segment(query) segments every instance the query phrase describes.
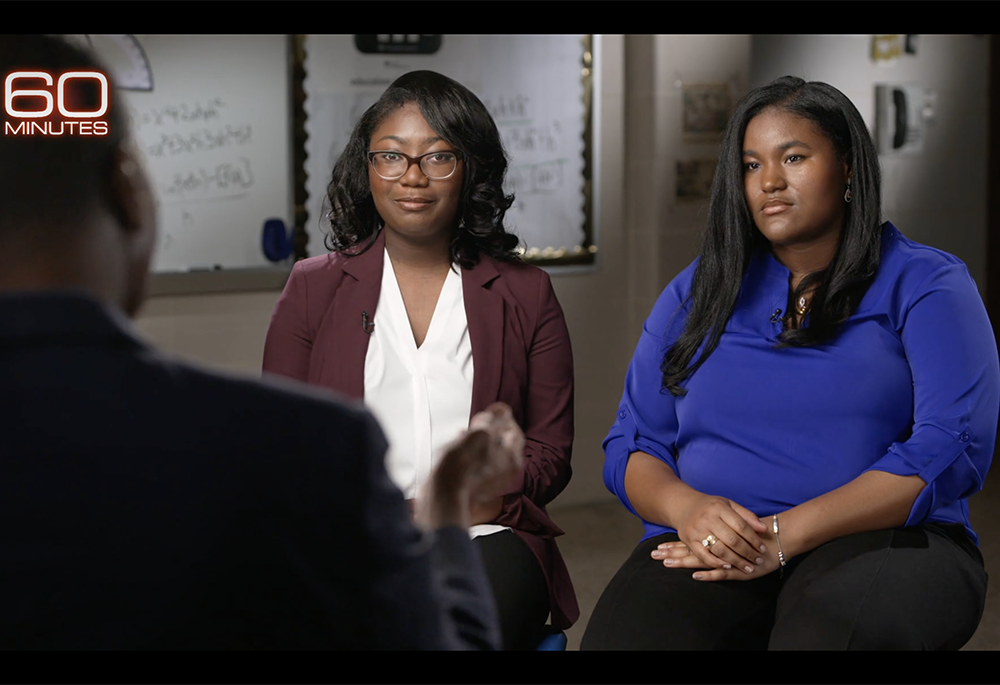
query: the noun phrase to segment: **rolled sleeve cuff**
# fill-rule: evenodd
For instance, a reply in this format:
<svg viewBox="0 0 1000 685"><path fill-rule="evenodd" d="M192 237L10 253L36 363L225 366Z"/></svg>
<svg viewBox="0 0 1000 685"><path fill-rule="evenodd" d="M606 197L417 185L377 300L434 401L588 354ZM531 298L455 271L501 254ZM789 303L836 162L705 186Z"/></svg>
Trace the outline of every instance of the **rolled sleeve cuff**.
<svg viewBox="0 0 1000 685"><path fill-rule="evenodd" d="M625 489L625 475L629 458L634 452L644 452L658 458L669 466L679 478L676 462L669 450L659 443L641 437L631 411L626 403L619 407L616 421L611 433L605 440L603 445L606 457L605 482L609 490L616 495L628 510L634 515L641 518L630 502Z"/></svg>
<svg viewBox="0 0 1000 685"><path fill-rule="evenodd" d="M968 496L981 489L983 484L982 477L971 458L969 453L976 437L966 424L958 431L949 431L936 427L925 427L906 442L893 444L886 455L866 471L878 470L900 476L919 476L927 485L918 496L913 505L906 526L914 525L924 522L935 510Z"/></svg>

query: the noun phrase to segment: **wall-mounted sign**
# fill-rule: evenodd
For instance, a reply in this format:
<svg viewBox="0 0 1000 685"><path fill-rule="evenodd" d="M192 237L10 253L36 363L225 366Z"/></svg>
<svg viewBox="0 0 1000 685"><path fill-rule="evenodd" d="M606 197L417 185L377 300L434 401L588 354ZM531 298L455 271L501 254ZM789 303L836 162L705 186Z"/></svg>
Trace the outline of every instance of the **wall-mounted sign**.
<svg viewBox="0 0 1000 685"><path fill-rule="evenodd" d="M371 35L354 35L355 45L359 51L366 54L435 54L440 48L442 40L442 35L418 34L375 34Z"/></svg>

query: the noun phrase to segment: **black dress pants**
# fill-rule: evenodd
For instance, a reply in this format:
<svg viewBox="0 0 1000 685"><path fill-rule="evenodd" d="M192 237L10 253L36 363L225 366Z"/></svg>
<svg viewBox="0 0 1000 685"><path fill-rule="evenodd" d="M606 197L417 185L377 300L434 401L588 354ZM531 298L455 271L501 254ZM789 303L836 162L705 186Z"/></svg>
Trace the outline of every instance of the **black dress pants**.
<svg viewBox="0 0 1000 685"><path fill-rule="evenodd" d="M497 533L475 537L474 541L480 553L487 576L492 588L499 616L504 650L513 651L534 650L544 635L545 627L550 611L550 603L547 583L539 562L527 544L511 531L506 530Z"/></svg>
<svg viewBox="0 0 1000 685"><path fill-rule="evenodd" d="M664 534L641 543L606 588L593 613L580 646L582 650L955 650L967 643L978 627L985 604L987 577L981 554L960 525L931 524L851 535L830 542L796 558L785 567L783 580L777 571L750 581L693 581L694 569L669 569L649 555L662 542L679 540L676 534Z"/></svg>

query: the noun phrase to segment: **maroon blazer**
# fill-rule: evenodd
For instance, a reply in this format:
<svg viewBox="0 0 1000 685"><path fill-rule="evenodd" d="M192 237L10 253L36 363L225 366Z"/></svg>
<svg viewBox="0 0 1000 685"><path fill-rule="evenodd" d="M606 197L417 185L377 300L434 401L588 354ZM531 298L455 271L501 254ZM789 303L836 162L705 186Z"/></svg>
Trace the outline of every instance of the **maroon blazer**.
<svg viewBox="0 0 1000 685"><path fill-rule="evenodd" d="M501 514L493 523L509 527L532 548L548 581L553 627L565 630L580 617L569 573L553 539L564 533L549 518L544 507L563 491L571 477L570 461L574 431L574 371L568 328L547 273L529 264L500 262L484 258L472 269L462 269L462 282L474 368L471 416L499 401L510 406L526 437L524 481L513 484L505 496ZM265 344L263 370L328 388L363 401L365 359L370 338L364 323L376 325L384 256L384 239L381 235L367 252L352 258L333 253L296 262L272 317Z"/></svg>

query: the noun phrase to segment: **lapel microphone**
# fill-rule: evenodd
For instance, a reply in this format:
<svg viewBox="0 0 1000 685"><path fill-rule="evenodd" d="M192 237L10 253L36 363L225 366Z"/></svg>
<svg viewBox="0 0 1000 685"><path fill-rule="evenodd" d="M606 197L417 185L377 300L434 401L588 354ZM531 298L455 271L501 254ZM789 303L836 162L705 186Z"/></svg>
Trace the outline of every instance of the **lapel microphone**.
<svg viewBox="0 0 1000 685"><path fill-rule="evenodd" d="M371 335L374 329L374 322L370 322L368 318L367 312L366 311L362 313L363 329L367 334Z"/></svg>

